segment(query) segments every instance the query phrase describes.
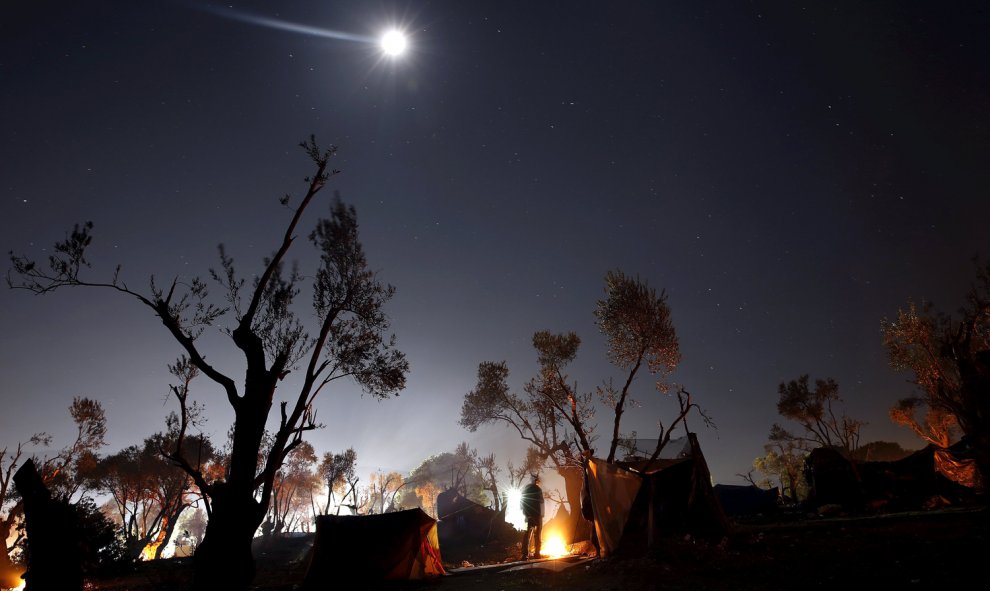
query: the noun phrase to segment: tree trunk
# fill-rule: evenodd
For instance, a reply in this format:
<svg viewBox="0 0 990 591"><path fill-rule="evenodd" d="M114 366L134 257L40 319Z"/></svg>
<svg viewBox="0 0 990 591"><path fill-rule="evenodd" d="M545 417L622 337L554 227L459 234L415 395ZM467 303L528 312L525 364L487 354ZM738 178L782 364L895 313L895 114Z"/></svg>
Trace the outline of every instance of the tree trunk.
<svg viewBox="0 0 990 591"><path fill-rule="evenodd" d="M33 461L29 459L18 469L13 478L17 489L23 500L25 527L27 532L28 570L25 574L25 590L35 590L39 591L56 590L62 591L83 590L83 581L79 543L79 535L76 513L66 500L54 500L37 471Z"/></svg>
<svg viewBox="0 0 990 591"><path fill-rule="evenodd" d="M194 590L199 591L212 591L219 589L242 591L248 590L255 574L255 567L252 550L252 541L268 510L267 501L263 506L255 497L255 476L258 466L258 457L266 421L271 404L271 395L265 396L265 387L252 386L250 376L245 395L236 409L235 430L228 481L215 483L211 497L212 511L203 539L194 556ZM266 392L273 393L273 387Z"/></svg>
<svg viewBox="0 0 990 591"><path fill-rule="evenodd" d="M160 529L159 536L160 541L155 550L154 560L157 560L161 558L162 553L173 534L179 518L182 512L187 507L181 504L178 510L167 513L163 518L163 522Z"/></svg>
<svg viewBox="0 0 990 591"><path fill-rule="evenodd" d="M589 531L581 512L581 492L583 485L583 472L580 467L566 466L558 469L558 473L564 479L565 493L569 507L567 528L567 532L561 532L567 542L572 543Z"/></svg>
<svg viewBox="0 0 990 591"><path fill-rule="evenodd" d="M236 591L248 589L254 577L255 569L252 548L254 534L264 517L265 511L252 494L231 490L228 483L219 483L212 499L212 514L207 526L203 541L198 547L194 556L194 588L198 591L210 591L221 589Z"/></svg>

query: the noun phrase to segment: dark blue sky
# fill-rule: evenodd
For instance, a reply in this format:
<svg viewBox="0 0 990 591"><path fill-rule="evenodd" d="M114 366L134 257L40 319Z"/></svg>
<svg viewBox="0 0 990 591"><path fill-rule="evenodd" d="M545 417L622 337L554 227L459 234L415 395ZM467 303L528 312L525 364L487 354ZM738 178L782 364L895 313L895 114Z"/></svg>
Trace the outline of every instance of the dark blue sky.
<svg viewBox="0 0 990 591"><path fill-rule="evenodd" d="M919 448L920 442L888 421L885 410L913 389L887 365L878 328L912 297L955 310L973 273L970 257L988 253L990 130L988 11L977 3L861 2L337 2L7 2L0 11L0 223L4 249L39 255L77 221L95 222L94 272L107 278L118 261L129 286L142 288L151 272L162 278L205 275L222 241L245 274L276 246L287 217L277 197L301 193L310 168L297 143L311 134L340 148L332 189L356 207L370 264L398 290L389 310L413 371L399 399L376 403L348 386L321 397L319 417L328 426L311 437L319 452L354 446L364 474L378 468L408 471L430 454L452 450L460 440L518 463L524 449L512 432L496 426L471 435L456 425L461 402L483 360L508 360L516 388L535 371L534 330L577 331L584 343L570 375L587 391L613 376L592 316L607 270L621 269L667 291L684 359L671 379L686 386L717 423L717 432L693 421L717 482L733 483L760 453L776 414L777 385L805 373L837 379L849 415L868 421L862 441L884 439ZM166 365L180 352L157 320L136 302L97 291L39 296L0 290L0 433L5 446L43 429L67 443L68 405L74 395L97 397L108 409L112 452L159 429L168 410ZM373 38L393 23L407 29L413 47L404 58L386 61L371 43L307 35L248 23L253 16ZM625 427L647 437L671 411L643 378ZM211 412L208 430L222 439L230 420L222 393L203 379L196 394ZM220 335L211 335L210 357L235 376L242 370ZM301 241L295 255L306 271L314 256ZM610 418L602 411L599 432L604 446Z"/></svg>

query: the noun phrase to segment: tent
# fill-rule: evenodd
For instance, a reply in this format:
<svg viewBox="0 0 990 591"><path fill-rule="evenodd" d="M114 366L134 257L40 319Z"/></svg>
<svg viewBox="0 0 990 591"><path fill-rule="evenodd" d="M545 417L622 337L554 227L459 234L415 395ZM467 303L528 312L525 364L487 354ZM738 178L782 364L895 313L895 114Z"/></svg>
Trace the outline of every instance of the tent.
<svg viewBox="0 0 990 591"><path fill-rule="evenodd" d="M943 503L957 504L970 502L974 498L979 481L971 464L967 463L965 442L945 449L930 445L899 460L887 462L852 462L836 449L825 447L813 449L806 460L806 474L811 490L808 502L810 506L838 505L848 510L878 509L893 510L913 510L923 508L934 500Z"/></svg>
<svg viewBox="0 0 990 591"><path fill-rule="evenodd" d="M440 493L437 498L438 532L442 545L446 548L456 544L477 545L496 540L507 542L515 542L520 537L512 525L505 521L505 512L492 510L469 499L453 488Z"/></svg>
<svg viewBox="0 0 990 591"><path fill-rule="evenodd" d="M641 551L652 546L655 540L662 537L686 535L707 539L720 539L729 531L729 525L711 485L710 473L695 434L691 433L688 438L690 448L683 457L655 460L652 464L645 460L629 461L610 464L594 457L588 461L588 482L596 529L603 556Z"/></svg>
<svg viewBox="0 0 990 591"><path fill-rule="evenodd" d="M314 590L339 586L343 573L350 573L346 577L367 581L421 579L445 574L439 550L436 521L419 508L377 515L335 516L318 516L316 522L316 534L302 590Z"/></svg>

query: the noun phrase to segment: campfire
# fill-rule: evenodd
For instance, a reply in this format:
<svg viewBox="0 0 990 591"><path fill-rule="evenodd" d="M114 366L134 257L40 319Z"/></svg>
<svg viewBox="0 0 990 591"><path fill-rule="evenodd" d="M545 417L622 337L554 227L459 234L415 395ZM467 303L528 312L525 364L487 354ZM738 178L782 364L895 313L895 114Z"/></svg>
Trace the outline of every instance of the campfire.
<svg viewBox="0 0 990 591"><path fill-rule="evenodd" d="M571 552L562 535L558 532L549 532L543 536L541 547L541 554L546 557L553 558L558 558L569 555Z"/></svg>

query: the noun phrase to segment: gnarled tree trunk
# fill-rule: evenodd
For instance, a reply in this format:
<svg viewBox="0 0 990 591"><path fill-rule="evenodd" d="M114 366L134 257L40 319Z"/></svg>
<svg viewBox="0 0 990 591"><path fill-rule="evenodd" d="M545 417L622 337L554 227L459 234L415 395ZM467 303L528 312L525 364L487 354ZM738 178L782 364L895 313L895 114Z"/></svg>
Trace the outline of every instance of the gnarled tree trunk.
<svg viewBox="0 0 990 591"><path fill-rule="evenodd" d="M207 525L203 541L198 547L194 556L194 588L200 591L224 589L237 590L248 589L255 575L255 569L252 547L253 537L265 514L265 508L252 496L246 496L230 489L228 484L222 483L217 486L212 502L212 513Z"/></svg>
<svg viewBox="0 0 990 591"><path fill-rule="evenodd" d="M83 582L76 513L67 501L53 499L37 470L33 461L29 459L15 473L14 482L23 499L25 526L27 533L28 569L24 576L26 591L82 591Z"/></svg>

